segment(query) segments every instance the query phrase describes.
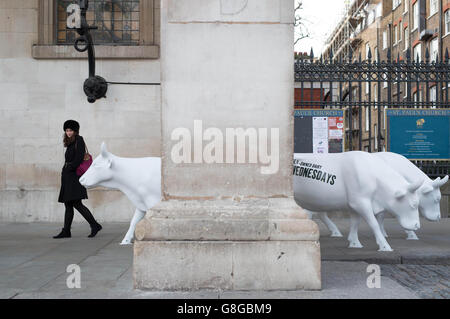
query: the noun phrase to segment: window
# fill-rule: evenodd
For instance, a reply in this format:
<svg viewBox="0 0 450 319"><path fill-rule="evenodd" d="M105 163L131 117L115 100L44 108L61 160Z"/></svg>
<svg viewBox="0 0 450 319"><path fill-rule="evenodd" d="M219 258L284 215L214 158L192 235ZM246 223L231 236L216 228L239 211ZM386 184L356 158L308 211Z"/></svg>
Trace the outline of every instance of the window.
<svg viewBox="0 0 450 319"><path fill-rule="evenodd" d="M431 108L436 108L436 103L435 103L437 99L437 88L438 87L434 86L432 87L431 87L429 92L430 96Z"/></svg>
<svg viewBox="0 0 450 319"><path fill-rule="evenodd" d="M375 47L374 50L374 55L373 60L376 62L378 62L378 47Z"/></svg>
<svg viewBox="0 0 450 319"><path fill-rule="evenodd" d="M369 57L368 58L368 54L370 49L370 44L368 43L366 43L365 48L365 57L367 61Z"/></svg>
<svg viewBox="0 0 450 319"><path fill-rule="evenodd" d="M416 45L413 50L413 60L416 62L421 62L422 60L422 54L421 47L421 43L420 43ZM418 61L417 59L418 57Z"/></svg>
<svg viewBox="0 0 450 319"><path fill-rule="evenodd" d="M396 25L394 29L394 44L396 45L398 42L398 25Z"/></svg>
<svg viewBox="0 0 450 319"><path fill-rule="evenodd" d="M101 58L143 58L159 58L160 31L160 22L158 18L160 14L160 7L157 0L90 0L86 17L89 24L98 28L91 30L96 46L96 57ZM51 59L78 58L86 55L77 53L70 49L61 48L61 45L70 47L78 36L75 30L66 30L67 6L78 1L72 0L39 0L38 12L37 41L32 48L32 57L39 59ZM120 46L122 50L113 50L111 46Z"/></svg>
<svg viewBox="0 0 450 319"><path fill-rule="evenodd" d="M401 4L401 0L393 0L392 4L393 2L393 10L394 10Z"/></svg>
<svg viewBox="0 0 450 319"><path fill-rule="evenodd" d="M450 33L450 10L447 10L445 13L445 33L448 34Z"/></svg>
<svg viewBox="0 0 450 319"><path fill-rule="evenodd" d="M373 99L375 103L374 104L374 108L377 109L378 107L378 97L377 84L374 85L373 95Z"/></svg>
<svg viewBox="0 0 450 319"><path fill-rule="evenodd" d="M399 42L402 41L402 32L403 34L402 29L402 25L400 21L399 24L398 32L399 30L398 34L399 38Z"/></svg>
<svg viewBox="0 0 450 319"><path fill-rule="evenodd" d="M87 23L98 27L98 30L92 30L91 33L95 44L108 44L137 45L139 42L139 0L117 0L115 1L91 1L86 15ZM78 36L75 30L66 29L67 14L66 10L68 5L72 4L73 0L57 0L57 44L72 44Z"/></svg>
<svg viewBox="0 0 450 319"><path fill-rule="evenodd" d="M365 108L365 131L369 131L369 113L367 105Z"/></svg>
<svg viewBox="0 0 450 319"><path fill-rule="evenodd" d="M366 88L365 93L368 94L369 94L369 92L370 82L366 82L365 87Z"/></svg>
<svg viewBox="0 0 450 319"><path fill-rule="evenodd" d="M387 41L388 43L387 36L387 31L383 31L383 49L387 49L388 44Z"/></svg>
<svg viewBox="0 0 450 319"><path fill-rule="evenodd" d="M431 62L437 62L438 52L438 37L435 37L430 43L430 54Z"/></svg>
<svg viewBox="0 0 450 319"><path fill-rule="evenodd" d="M408 12L409 6L409 0L405 0L404 3L404 13Z"/></svg>
<svg viewBox="0 0 450 319"><path fill-rule="evenodd" d="M417 0L413 5L413 31L418 28L419 22L419 3Z"/></svg>
<svg viewBox="0 0 450 319"><path fill-rule="evenodd" d="M377 124L374 124L374 139L375 141L374 146L374 150L377 150L378 148L378 135Z"/></svg>
<svg viewBox="0 0 450 319"><path fill-rule="evenodd" d="M404 50L407 50L409 47L409 27L408 27L404 29Z"/></svg>
<svg viewBox="0 0 450 319"><path fill-rule="evenodd" d="M436 13L438 12L438 0L429 0L430 2L430 17Z"/></svg>

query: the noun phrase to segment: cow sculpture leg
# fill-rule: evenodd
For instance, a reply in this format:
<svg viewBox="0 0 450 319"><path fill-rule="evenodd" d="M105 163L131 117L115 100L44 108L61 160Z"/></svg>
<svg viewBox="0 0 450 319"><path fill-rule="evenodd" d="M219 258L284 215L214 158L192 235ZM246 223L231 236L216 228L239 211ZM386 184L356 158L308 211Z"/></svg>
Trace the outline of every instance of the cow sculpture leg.
<svg viewBox="0 0 450 319"><path fill-rule="evenodd" d="M384 213L380 213L376 215L376 218L378 222L380 229L384 237L387 238L388 236L385 230L384 225Z"/></svg>
<svg viewBox="0 0 450 319"><path fill-rule="evenodd" d="M337 227L331 219L329 218L327 213L325 212L322 212L318 213L321 220L331 232L331 237L343 237L343 236Z"/></svg>
<svg viewBox="0 0 450 319"><path fill-rule="evenodd" d="M405 230L406 234L407 234L407 238L405 239L410 240L419 240L419 239L415 233L414 231Z"/></svg>
<svg viewBox="0 0 450 319"><path fill-rule="evenodd" d="M336 225L334 224L328 216L326 212L316 212L321 220L331 232L331 237L343 237ZM306 209L303 209L308 216L309 219L312 219L313 213L313 212Z"/></svg>
<svg viewBox="0 0 450 319"><path fill-rule="evenodd" d="M359 212L361 216L365 219L372 231L376 239L376 241L379 247L378 251L392 251L392 249L383 235L380 228L377 220L373 212L372 206L370 202L363 201L355 203L352 208L355 212Z"/></svg>
<svg viewBox="0 0 450 319"><path fill-rule="evenodd" d="M350 229L348 237L349 244L349 248L361 248L363 247L359 240L358 235L358 229L360 221L361 218L359 214L352 212L350 212L350 220L351 222Z"/></svg>
<svg viewBox="0 0 450 319"><path fill-rule="evenodd" d="M121 243L121 245L124 245L131 244L132 240L134 236L134 232L136 227L136 224L145 216L146 212L147 211L143 211L136 208L134 215L130 223L129 229L128 230L124 238Z"/></svg>

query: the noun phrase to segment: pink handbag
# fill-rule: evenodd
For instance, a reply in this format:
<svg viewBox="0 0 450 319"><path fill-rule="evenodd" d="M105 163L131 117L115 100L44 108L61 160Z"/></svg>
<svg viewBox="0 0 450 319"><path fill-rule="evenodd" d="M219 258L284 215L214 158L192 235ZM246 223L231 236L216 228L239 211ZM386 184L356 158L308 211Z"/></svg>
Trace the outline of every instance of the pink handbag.
<svg viewBox="0 0 450 319"><path fill-rule="evenodd" d="M92 157L89 153L87 147L85 145L86 149L83 161L77 168L76 171L77 176L79 176L81 177L88 169L92 163Z"/></svg>

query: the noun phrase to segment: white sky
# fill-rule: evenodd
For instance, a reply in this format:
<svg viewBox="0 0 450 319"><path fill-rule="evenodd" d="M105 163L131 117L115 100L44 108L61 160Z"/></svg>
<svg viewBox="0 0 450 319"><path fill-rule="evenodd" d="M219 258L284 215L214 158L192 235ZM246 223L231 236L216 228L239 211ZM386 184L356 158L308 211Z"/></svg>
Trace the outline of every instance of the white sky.
<svg viewBox="0 0 450 319"><path fill-rule="evenodd" d="M295 51L300 52L310 52L311 47L313 47L315 57L319 57L323 50L325 42L328 36L333 30L342 17L345 4L345 0L303 0L303 8L300 12L302 17L310 33L310 37L299 41L295 46ZM295 0L296 4L299 0Z"/></svg>

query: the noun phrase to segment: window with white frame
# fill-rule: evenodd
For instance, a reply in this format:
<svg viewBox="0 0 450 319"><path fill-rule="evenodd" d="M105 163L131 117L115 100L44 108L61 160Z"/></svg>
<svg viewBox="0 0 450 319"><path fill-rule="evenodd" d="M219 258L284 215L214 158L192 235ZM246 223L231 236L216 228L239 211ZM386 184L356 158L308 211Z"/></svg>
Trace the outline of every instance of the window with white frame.
<svg viewBox="0 0 450 319"><path fill-rule="evenodd" d="M385 31L387 30L383 31L383 37L382 35L383 41L383 49L387 49L388 43L387 35L387 31Z"/></svg>
<svg viewBox="0 0 450 319"><path fill-rule="evenodd" d="M365 45L365 59L368 60L368 54L370 49L370 45L371 44L367 43Z"/></svg>
<svg viewBox="0 0 450 319"><path fill-rule="evenodd" d="M421 62L422 60L422 56L421 43L420 43L416 45L413 50L413 60L416 62Z"/></svg>
<svg viewBox="0 0 450 319"><path fill-rule="evenodd" d="M448 34L450 33L450 9L445 12L445 33Z"/></svg>
<svg viewBox="0 0 450 319"><path fill-rule="evenodd" d="M377 84L374 85L373 95L373 99L375 103L374 104L374 108L377 109L378 105L378 95Z"/></svg>
<svg viewBox="0 0 450 319"><path fill-rule="evenodd" d="M374 55L373 60L376 62L378 62L378 47L375 47L374 50Z"/></svg>
<svg viewBox="0 0 450 319"><path fill-rule="evenodd" d="M430 57L432 62L437 62L438 52L438 37L435 37L430 43Z"/></svg>
<svg viewBox="0 0 450 319"><path fill-rule="evenodd" d="M365 89L366 89L365 92L367 94L369 94L369 90L370 82L366 82Z"/></svg>
<svg viewBox="0 0 450 319"><path fill-rule="evenodd" d="M419 17L420 19L419 12L419 3L417 0L413 5L413 30L417 29L419 24Z"/></svg>
<svg viewBox="0 0 450 319"><path fill-rule="evenodd" d="M404 30L404 48L406 51L409 47L409 27L406 27Z"/></svg>
<svg viewBox="0 0 450 319"><path fill-rule="evenodd" d="M408 12L409 6L409 0L405 0L404 3L404 13Z"/></svg>
<svg viewBox="0 0 450 319"><path fill-rule="evenodd" d="M365 131L369 131L369 113L367 105L365 108Z"/></svg>
<svg viewBox="0 0 450 319"><path fill-rule="evenodd" d="M398 31L399 37L399 42L402 41L402 32L403 34L402 29L402 25L400 21L398 30L399 32Z"/></svg>
<svg viewBox="0 0 450 319"><path fill-rule="evenodd" d="M437 100L437 89L436 85L432 87L431 87L429 92L430 96L430 101L432 104L431 108L436 108L436 103L435 103Z"/></svg>
<svg viewBox="0 0 450 319"><path fill-rule="evenodd" d="M393 10L394 10L401 4L401 0L393 0L392 4L393 2Z"/></svg>
<svg viewBox="0 0 450 319"><path fill-rule="evenodd" d="M430 16L431 16L438 12L438 0L429 0L430 4Z"/></svg>
<svg viewBox="0 0 450 319"><path fill-rule="evenodd" d="M398 42L398 25L396 25L394 29L394 44L395 46Z"/></svg>
<svg viewBox="0 0 450 319"><path fill-rule="evenodd" d="M377 150L378 148L378 135L377 124L374 124L374 135L375 141L374 146L374 150Z"/></svg>

